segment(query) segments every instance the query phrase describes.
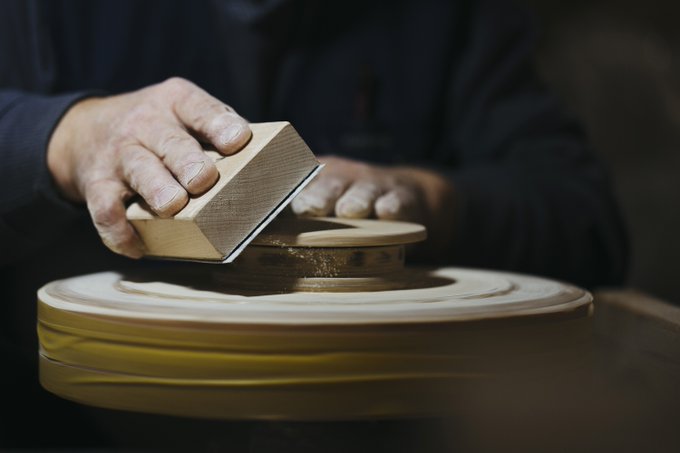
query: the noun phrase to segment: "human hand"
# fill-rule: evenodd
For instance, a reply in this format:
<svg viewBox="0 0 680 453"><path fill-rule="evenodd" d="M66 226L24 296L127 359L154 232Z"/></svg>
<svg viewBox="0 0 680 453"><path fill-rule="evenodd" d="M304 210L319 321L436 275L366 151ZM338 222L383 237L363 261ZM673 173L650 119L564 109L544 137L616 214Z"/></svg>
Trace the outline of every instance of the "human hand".
<svg viewBox="0 0 680 453"><path fill-rule="evenodd" d="M318 159L327 165L315 180L292 201L292 209L295 214L302 216L334 216L348 218L372 218L410 221L424 224L428 229L428 246L425 252L433 257L439 253L445 253L452 239L453 221L453 187L449 180L433 171L414 167L383 167L338 157L327 157Z"/></svg>
<svg viewBox="0 0 680 453"><path fill-rule="evenodd" d="M363 218L376 217L381 219L418 221L423 222L425 204L421 188L415 179L405 171L394 168L380 167L357 161L336 157L319 158L326 166L315 180L292 201L292 212L302 216L333 216L348 218Z"/></svg>
<svg viewBox="0 0 680 453"><path fill-rule="evenodd" d="M160 217L171 217L184 207L191 195L203 193L215 184L219 175L211 158L205 154L199 141L211 146L223 154L232 154L242 148L251 136L248 123L229 107L187 80L174 78L134 92L103 98L88 98L74 105L64 116L54 131L48 147L47 158L48 167L59 189L66 198L76 202L86 202L90 214L103 242L113 251L134 258L142 257L143 246L133 227L126 220L124 202L137 192Z"/></svg>

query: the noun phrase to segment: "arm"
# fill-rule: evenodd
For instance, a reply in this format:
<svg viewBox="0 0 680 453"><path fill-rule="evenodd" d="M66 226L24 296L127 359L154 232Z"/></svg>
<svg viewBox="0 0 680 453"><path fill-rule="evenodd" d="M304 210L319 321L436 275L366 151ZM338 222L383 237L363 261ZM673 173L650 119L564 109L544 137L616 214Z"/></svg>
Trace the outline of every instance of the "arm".
<svg viewBox="0 0 680 453"><path fill-rule="evenodd" d="M217 170L212 161L202 150L199 140L226 154L238 151L250 137L248 124L231 109L190 82L180 79L170 80L135 92L110 97L81 99L82 95L47 97L7 91L1 92L4 109L0 110L0 147L4 161L0 171L0 226L3 262L9 263L23 255L39 249L40 245L54 238L58 232L78 210L78 204L86 204L93 222L105 244L115 252L131 257L141 257L142 244L131 225L126 221L124 202L137 192L158 215L171 217L185 205L190 194L199 194L209 189L217 180Z"/></svg>
<svg viewBox="0 0 680 453"><path fill-rule="evenodd" d="M47 166L61 193L72 202L86 204L93 222L103 242L113 251L134 258L140 258L144 252L140 238L126 218L125 202L135 194L139 195L158 216L169 217L180 211L189 202L189 196L202 194L214 185L219 175L213 160L203 151L202 142L227 155L239 151L252 136L248 123L231 108L190 82L180 78L173 79L132 92L110 97L86 99L73 106L57 125L47 147Z"/></svg>
<svg viewBox="0 0 680 453"><path fill-rule="evenodd" d="M49 31L43 20L48 12L45 3L10 1L0 21L0 181L0 263L9 263L40 249L42 245L54 239L73 217L86 212L79 206L86 205L95 226L106 245L114 251L132 257L141 256L141 242L125 217L124 201L135 193L139 194L158 215L169 216L181 209L190 195L204 192L216 181L218 174L212 160L203 152L199 140L226 154L236 152L248 140L250 133L247 123L230 108L190 82L176 78L132 93L96 98L90 93L50 96L59 73L50 44Z"/></svg>
<svg viewBox="0 0 680 453"><path fill-rule="evenodd" d="M53 239L75 218L81 214L77 208L64 200L58 195L47 167L45 151L54 127L67 109L86 94L80 93L51 96L36 95L16 90L0 90L0 157L2 161L0 168L0 264L12 262L36 251Z"/></svg>
<svg viewBox="0 0 680 453"><path fill-rule="evenodd" d="M3 4L3 13L0 17L0 266L15 262L40 250L56 238L76 218L83 215L84 211L60 198L46 164L46 151L53 129L66 111L75 103L91 93L70 93L53 96L48 95L54 74L51 55L45 29L41 21L37 2L10 1Z"/></svg>

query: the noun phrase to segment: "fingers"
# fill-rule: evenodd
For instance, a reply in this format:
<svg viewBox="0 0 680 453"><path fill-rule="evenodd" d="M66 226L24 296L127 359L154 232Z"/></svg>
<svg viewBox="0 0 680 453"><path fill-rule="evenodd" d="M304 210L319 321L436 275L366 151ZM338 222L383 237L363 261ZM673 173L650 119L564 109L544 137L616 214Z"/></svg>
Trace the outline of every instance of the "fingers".
<svg viewBox="0 0 680 453"><path fill-rule="evenodd" d="M169 79L166 84L176 97L177 101L173 103L174 112L181 122L215 147L220 152L227 155L235 153L243 147L251 137L251 132L246 120L242 118L229 107L192 83L182 79Z"/></svg>
<svg viewBox="0 0 680 453"><path fill-rule="evenodd" d="M125 207L123 201L128 192L126 187L118 180L99 180L86 187L87 206L94 224L104 244L114 252L133 258L140 258L143 254L143 244L133 228L127 221L125 214Z"/></svg>
<svg viewBox="0 0 680 453"><path fill-rule="evenodd" d="M365 181L360 181L353 184L338 200L335 206L335 213L337 217L350 218L367 218L371 216L373 212L373 206L375 201L381 195L382 191L376 183Z"/></svg>
<svg viewBox="0 0 680 453"><path fill-rule="evenodd" d="M132 145L121 150L121 158L120 163L122 176L131 188L140 195L153 210L161 217L168 217L175 214L185 206L188 201L188 194L169 172L159 158L143 147Z"/></svg>
<svg viewBox="0 0 680 453"><path fill-rule="evenodd" d="M212 160L202 149L199 143L188 133L175 125L169 124L156 126L145 131L140 139L141 143L159 157L176 178L190 194L199 194L204 192L214 185L218 178L219 174Z"/></svg>
<svg viewBox="0 0 680 453"><path fill-rule="evenodd" d="M378 198L375 203L375 212L377 218L387 220L412 220L410 221L420 220L420 215L421 209L419 197L415 190L408 187L402 187L400 186L393 189Z"/></svg>
<svg viewBox="0 0 680 453"><path fill-rule="evenodd" d="M345 190L349 182L345 179L334 177L322 177L314 181L294 199L291 204L293 212L298 215L318 217L330 215L334 210L336 202Z"/></svg>

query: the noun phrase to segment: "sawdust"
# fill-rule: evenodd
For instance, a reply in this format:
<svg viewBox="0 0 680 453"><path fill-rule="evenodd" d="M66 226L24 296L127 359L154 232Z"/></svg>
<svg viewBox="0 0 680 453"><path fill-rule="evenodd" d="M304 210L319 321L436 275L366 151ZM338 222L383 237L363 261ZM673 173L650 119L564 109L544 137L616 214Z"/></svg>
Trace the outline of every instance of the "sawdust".
<svg viewBox="0 0 680 453"><path fill-rule="evenodd" d="M319 253L319 249L311 249L288 247L287 251L291 256L305 261L306 263L305 269L309 275L302 275L301 278L320 277L327 277L334 278L339 276L339 271L341 268L341 264L339 259L333 257L332 253Z"/></svg>

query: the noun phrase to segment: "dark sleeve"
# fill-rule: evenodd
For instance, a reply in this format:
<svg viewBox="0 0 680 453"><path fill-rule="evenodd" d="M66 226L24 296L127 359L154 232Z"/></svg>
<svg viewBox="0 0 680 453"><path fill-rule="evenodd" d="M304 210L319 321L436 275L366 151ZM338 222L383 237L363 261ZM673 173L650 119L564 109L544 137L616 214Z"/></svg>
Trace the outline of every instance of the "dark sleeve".
<svg viewBox="0 0 680 453"><path fill-rule="evenodd" d="M3 3L3 12L0 16L0 266L13 263L31 254L39 253L41 247L53 240L69 225L72 219L86 214L83 210L61 199L54 186L46 164L46 150L52 131L66 110L75 102L90 93L76 93L51 95L55 70L48 32L44 24L44 4L34 0L8 0Z"/></svg>
<svg viewBox="0 0 680 453"><path fill-rule="evenodd" d="M46 164L46 150L52 131L66 110L75 102L83 97L82 93L49 96L29 94L20 91L0 89L0 265L11 263L39 250L42 245L54 239L74 218L83 214L81 209L59 197Z"/></svg>
<svg viewBox="0 0 680 453"><path fill-rule="evenodd" d="M455 262L471 266L501 268L550 276L588 286L619 284L623 281L627 263L627 242L621 218L605 171L587 145L579 126L563 115L557 103L537 82L532 64L535 36L528 15L502 1L472 2L469 26L465 32L465 50L454 71L446 119L451 131L439 151L456 161L458 169L451 175L456 189L458 225L452 252Z"/></svg>

